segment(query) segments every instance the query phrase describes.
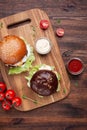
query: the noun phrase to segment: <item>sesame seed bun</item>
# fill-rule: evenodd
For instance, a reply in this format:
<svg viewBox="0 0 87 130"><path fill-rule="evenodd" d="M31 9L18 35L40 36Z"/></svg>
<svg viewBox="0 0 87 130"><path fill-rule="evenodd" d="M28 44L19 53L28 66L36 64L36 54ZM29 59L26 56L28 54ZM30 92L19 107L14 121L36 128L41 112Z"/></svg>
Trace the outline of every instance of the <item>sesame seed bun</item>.
<svg viewBox="0 0 87 130"><path fill-rule="evenodd" d="M20 38L16 36L12 35L8 35L7 37L6 35L0 43L0 58L5 64L12 65L20 61L27 53L26 45L25 45L24 41Z"/></svg>

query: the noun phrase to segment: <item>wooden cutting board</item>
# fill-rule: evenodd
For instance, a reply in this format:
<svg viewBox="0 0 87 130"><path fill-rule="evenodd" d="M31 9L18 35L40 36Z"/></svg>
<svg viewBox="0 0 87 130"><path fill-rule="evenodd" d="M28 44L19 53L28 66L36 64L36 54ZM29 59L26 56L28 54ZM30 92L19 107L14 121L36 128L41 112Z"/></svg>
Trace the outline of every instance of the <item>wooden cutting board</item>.
<svg viewBox="0 0 87 130"><path fill-rule="evenodd" d="M39 9L33 9L31 10L25 11L21 13L16 14L2 19L1 18L0 23L2 23L2 27L0 30L0 40L5 36L9 34L20 36L24 37L28 42L30 45L34 47L35 41L40 38L42 37L46 37L47 38L51 41L52 45L52 49L50 53L46 55L42 56L37 53L34 48L35 62L34 61L33 65L41 64L41 63L49 65L54 66L56 71L60 74L61 78L60 83L60 91L53 94L53 95L41 98L29 88L28 89L26 78L25 80L25 76L27 75L27 72L16 75L8 75L8 67L4 67L6 66L0 61L0 67L2 75L7 86L7 89L12 89L16 91L17 97L18 95L21 99L23 94L30 98L38 101L38 103L37 104L29 100L23 99L22 100L22 105L19 107L15 109L17 109L21 111L26 111L34 109L60 100L64 98L69 94L70 90L70 82L61 56L60 53L57 41L56 41L54 33L49 19L46 13L43 11ZM46 30L45 31L40 29L39 24L41 19L47 19L49 22L49 28Z"/></svg>

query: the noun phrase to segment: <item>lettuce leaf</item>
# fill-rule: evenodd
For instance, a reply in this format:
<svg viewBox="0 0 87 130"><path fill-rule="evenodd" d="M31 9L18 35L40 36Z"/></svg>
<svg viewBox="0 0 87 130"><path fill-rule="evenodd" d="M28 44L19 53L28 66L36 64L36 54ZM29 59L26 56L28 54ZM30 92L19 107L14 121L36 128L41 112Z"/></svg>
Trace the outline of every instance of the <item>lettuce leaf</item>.
<svg viewBox="0 0 87 130"><path fill-rule="evenodd" d="M29 75L25 77L28 82L27 83L28 87L30 87L30 81L34 73L38 71L41 66L42 65L35 65L37 66L33 66L29 72Z"/></svg>
<svg viewBox="0 0 87 130"><path fill-rule="evenodd" d="M8 73L9 75L12 74L10 75L15 74L19 74L26 71L30 71L28 70L32 67L32 63L35 59L36 58L32 55L30 56L29 57L25 63L21 66L15 67L10 68Z"/></svg>

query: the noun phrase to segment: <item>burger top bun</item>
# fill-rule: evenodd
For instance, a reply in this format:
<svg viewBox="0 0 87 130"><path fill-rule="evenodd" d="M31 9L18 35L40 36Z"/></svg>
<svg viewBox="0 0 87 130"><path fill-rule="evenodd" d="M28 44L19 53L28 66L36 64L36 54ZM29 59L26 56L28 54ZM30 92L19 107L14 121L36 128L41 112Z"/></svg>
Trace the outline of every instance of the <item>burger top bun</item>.
<svg viewBox="0 0 87 130"><path fill-rule="evenodd" d="M30 82L30 86L33 91L42 96L48 96L54 93L54 91L55 93L58 87L58 81L57 77L55 73L49 70L40 70L36 72L32 77Z"/></svg>
<svg viewBox="0 0 87 130"><path fill-rule="evenodd" d="M27 53L26 45L25 44L23 40L16 36L12 35L8 35L7 37L6 35L0 43L0 58L5 64L12 65L20 61Z"/></svg>

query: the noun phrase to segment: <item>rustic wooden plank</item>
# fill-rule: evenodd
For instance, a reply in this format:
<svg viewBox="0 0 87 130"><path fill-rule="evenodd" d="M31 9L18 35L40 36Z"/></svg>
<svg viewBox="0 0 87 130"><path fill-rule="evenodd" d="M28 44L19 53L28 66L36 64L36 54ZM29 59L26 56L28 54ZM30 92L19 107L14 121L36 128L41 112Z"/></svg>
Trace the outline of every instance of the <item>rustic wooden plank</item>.
<svg viewBox="0 0 87 130"><path fill-rule="evenodd" d="M42 1L44 0L39 0L39 3L38 0L33 0L33 3L32 0L27 1L27 0L21 2L21 1L16 0L14 1L15 0L10 1L4 0L6 1L1 1L0 4L1 5L0 12L0 17L5 17L9 15L10 15L26 10L34 8L38 8L42 9L47 12L47 13L49 16L50 17L62 17L60 16L67 17L84 17L82 16L86 17L87 11L87 1L85 0L81 0L83 1L79 0L75 1L76 0L58 0L52 1L54 0L50 0L46 1L48 0ZM14 7L15 4L15 9ZM6 7L6 11L5 9Z"/></svg>
<svg viewBox="0 0 87 130"><path fill-rule="evenodd" d="M68 121L68 118L62 118L62 122L60 122L60 119L51 117L48 119L48 117L44 117L40 119L39 117L34 118L34 120L30 120L33 118L31 117L28 118L25 119L25 120L22 118L14 118L12 119L8 118L7 117L8 121L4 118L3 117L3 122L0 126L3 130L6 128L8 129L6 130L10 130L10 129L14 130L15 128L17 129L21 128L20 129L28 128L29 129L33 128L31 129L35 130L42 129L42 130L46 129L47 130L53 130L51 129L59 130L57 129L62 130L66 129L69 130L71 129L76 130L82 130L84 127L84 130L87 130L85 129L87 126L86 122L87 118L84 119L84 123L82 119L80 119L78 120L76 117L73 121L70 117ZM37 123L41 121L42 121L43 119L43 123ZM80 120L81 124L82 123L84 124L82 125L78 122ZM65 125L62 125L62 123L65 123ZM46 121L50 120L49 121L49 122ZM9 125L8 123L9 120ZM29 126L27 127L24 126ZM5 122L5 126L4 124Z"/></svg>
<svg viewBox="0 0 87 130"><path fill-rule="evenodd" d="M21 36L24 37L34 48L34 46L36 39L40 38L41 37L47 37L52 43L52 48L51 52L47 55L43 57L37 54L34 49L36 59L34 64L39 64L44 63L55 67L55 70L59 73L61 78L60 85L61 87L60 92L56 92L56 93L52 95L47 97L43 97L42 99L36 94L33 93L31 89L27 87L27 83L25 78L25 73L23 74L24 73L17 75L8 75L8 68L4 66L4 65L1 61L1 72L5 82L6 82L8 89L10 88L14 89L21 99L23 94L27 96L29 95L31 98L37 100L37 101L43 103L41 104L34 104L33 102L29 103L30 102L22 98L22 103L21 107L17 108L19 110L23 111L32 110L32 109L40 107L57 101L64 98L69 94L70 88L70 82L66 72L64 64L62 59L60 53L58 46L55 39L54 33L52 29L50 21L48 17L45 12L42 11L38 9L33 9L28 11L22 12L22 13L7 17L8 18L1 19L1 23L2 21L4 24L2 29L1 30L1 38L2 38L7 35L10 34ZM42 31L39 27L39 24L41 19L48 19L50 24L49 27L50 28L46 31ZM24 20L29 19L27 18L31 19L31 23L14 28L10 29L6 27L8 26ZM35 39L33 37L31 33L32 31L30 27L31 27L32 24L34 26L36 30L35 35ZM64 89L67 92L65 93L64 94ZM58 57L58 60L55 58ZM24 85L24 89L23 87Z"/></svg>

